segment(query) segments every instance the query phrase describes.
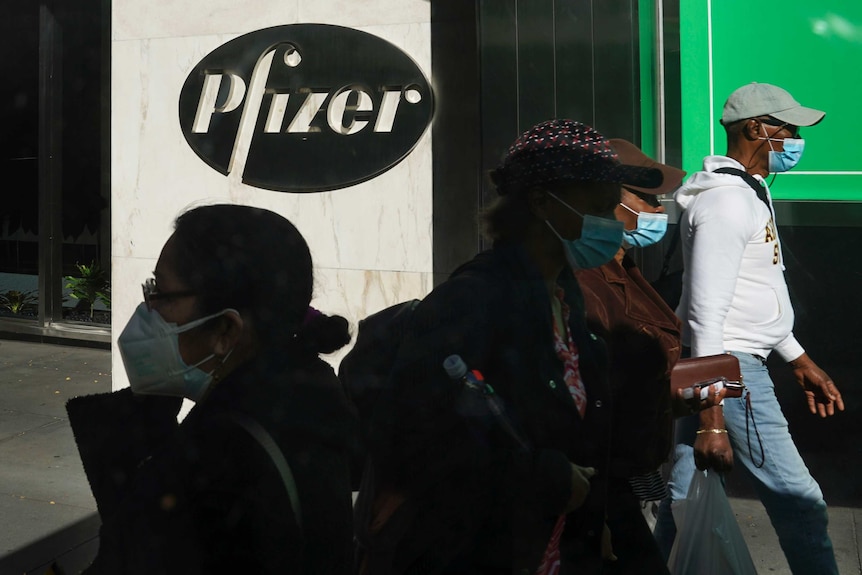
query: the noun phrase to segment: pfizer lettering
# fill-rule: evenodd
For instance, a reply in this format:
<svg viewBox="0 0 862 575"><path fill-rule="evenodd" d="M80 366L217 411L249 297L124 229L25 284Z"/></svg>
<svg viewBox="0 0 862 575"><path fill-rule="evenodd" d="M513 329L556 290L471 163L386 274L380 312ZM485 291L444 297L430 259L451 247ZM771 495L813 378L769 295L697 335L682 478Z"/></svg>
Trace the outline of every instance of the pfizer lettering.
<svg viewBox="0 0 862 575"><path fill-rule="evenodd" d="M269 28L246 34L218 47L200 61L189 74L180 93L179 120L187 143L203 161L223 174L239 175L244 183L255 187L286 192L315 192L347 187L368 180L393 167L410 153L428 127L433 111L433 92L421 69L407 54L385 40L359 30L323 24L296 24Z"/></svg>

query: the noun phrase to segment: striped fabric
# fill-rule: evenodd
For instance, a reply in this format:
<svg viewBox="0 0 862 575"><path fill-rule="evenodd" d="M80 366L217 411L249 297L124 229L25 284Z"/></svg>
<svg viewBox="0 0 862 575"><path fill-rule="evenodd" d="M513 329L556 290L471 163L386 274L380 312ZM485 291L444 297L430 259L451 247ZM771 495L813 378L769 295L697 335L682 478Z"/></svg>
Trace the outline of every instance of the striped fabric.
<svg viewBox="0 0 862 575"><path fill-rule="evenodd" d="M668 494L665 483L660 472L657 470L643 475L632 477L628 479L634 495L642 501L657 501L665 498Z"/></svg>

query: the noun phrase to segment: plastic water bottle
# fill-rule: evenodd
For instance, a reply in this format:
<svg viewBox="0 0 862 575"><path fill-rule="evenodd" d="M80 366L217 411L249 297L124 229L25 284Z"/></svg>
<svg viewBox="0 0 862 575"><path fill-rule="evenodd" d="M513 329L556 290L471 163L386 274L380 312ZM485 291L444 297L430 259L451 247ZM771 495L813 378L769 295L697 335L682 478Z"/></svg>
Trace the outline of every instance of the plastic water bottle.
<svg viewBox="0 0 862 575"><path fill-rule="evenodd" d="M443 365L444 369L449 377L453 380L460 381L470 389L487 393L486 386L482 380L477 376L475 372L470 371L461 356L457 355L450 355L444 360Z"/></svg>
<svg viewBox="0 0 862 575"><path fill-rule="evenodd" d="M516 430L507 414L501 398L495 392L492 386L485 381L481 373L476 370L470 370L464 361L458 354L447 356L443 363L444 370L452 380L462 382L469 391L482 395L486 406L499 424L512 439L523 449L529 449L529 445Z"/></svg>

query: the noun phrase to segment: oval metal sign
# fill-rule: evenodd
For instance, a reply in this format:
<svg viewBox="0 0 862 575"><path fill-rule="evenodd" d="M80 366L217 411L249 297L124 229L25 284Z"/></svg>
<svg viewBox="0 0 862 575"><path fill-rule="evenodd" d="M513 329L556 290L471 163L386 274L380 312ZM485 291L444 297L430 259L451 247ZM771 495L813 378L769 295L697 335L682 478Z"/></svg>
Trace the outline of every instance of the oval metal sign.
<svg viewBox="0 0 862 575"><path fill-rule="evenodd" d="M368 180L393 167L411 151L429 125L433 110L433 92L421 69L407 54L383 39L355 29L319 24L293 24L264 29L240 36L212 51L193 68L180 93L179 116L182 131L189 145L207 164L225 175L240 169L244 184L284 192L312 192L342 188Z"/></svg>

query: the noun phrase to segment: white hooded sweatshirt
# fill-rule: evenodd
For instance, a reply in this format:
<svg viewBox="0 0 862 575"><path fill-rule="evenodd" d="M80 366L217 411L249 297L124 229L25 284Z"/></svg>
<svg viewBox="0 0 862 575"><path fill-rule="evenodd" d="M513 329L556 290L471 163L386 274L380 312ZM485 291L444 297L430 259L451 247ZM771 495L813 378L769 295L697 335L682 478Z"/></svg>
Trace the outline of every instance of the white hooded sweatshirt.
<svg viewBox="0 0 862 575"><path fill-rule="evenodd" d="M717 168L730 167L745 171L740 163L726 156L709 156L704 159L704 170L692 175L673 197L683 211L680 226L684 263L683 288L681 301L676 311L682 322L683 344L692 347L692 357L698 357L733 351L755 354L765 358L774 349L786 362L797 358L805 352L792 333L794 316L784 275L783 259L773 212L739 176L713 173ZM764 182L764 189L772 201Z"/></svg>

